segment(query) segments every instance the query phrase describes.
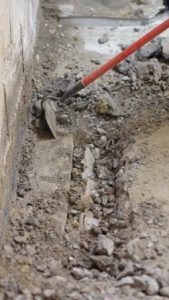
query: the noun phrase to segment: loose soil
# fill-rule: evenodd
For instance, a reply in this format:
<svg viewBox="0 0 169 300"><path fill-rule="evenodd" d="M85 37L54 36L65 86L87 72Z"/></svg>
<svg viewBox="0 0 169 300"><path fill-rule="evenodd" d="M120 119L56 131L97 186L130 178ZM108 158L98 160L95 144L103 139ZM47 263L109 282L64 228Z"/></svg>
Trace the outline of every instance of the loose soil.
<svg viewBox="0 0 169 300"><path fill-rule="evenodd" d="M28 125L23 143L22 155L19 167L16 193L11 204L6 241L3 250L0 271L0 299L32 300L53 299L95 299L99 300L124 299L169 299L169 265L168 261L169 233L168 227L169 169L169 101L169 68L166 62L156 58L140 61L134 57L115 71L110 72L90 87L76 96L63 102L61 97L66 89L87 72L97 66L107 56L96 58L96 52L85 52L82 40L76 32L77 28L61 27L54 18L56 6L54 2L42 1L42 17L34 64L34 75L32 81L32 97L28 106ZM46 101L55 107L58 138L54 139L47 125L41 104Z"/></svg>

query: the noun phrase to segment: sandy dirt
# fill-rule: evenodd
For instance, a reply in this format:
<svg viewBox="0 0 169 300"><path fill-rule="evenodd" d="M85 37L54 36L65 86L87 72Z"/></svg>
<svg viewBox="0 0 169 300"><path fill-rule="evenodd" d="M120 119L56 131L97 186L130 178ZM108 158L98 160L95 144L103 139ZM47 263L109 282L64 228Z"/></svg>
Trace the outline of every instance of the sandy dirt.
<svg viewBox="0 0 169 300"><path fill-rule="evenodd" d="M105 300L134 299L163 300L169 298L169 265L168 261L169 233L168 229L169 169L169 103L169 66L162 50L162 43L158 40L143 51L110 72L87 89L70 99L62 102L61 97L66 89L85 74L95 68L109 57L109 53L86 50L84 39L79 34L83 29L57 23L58 6L55 1L42 1L42 15L39 34L34 61L34 72L32 80L32 96L28 105L28 124L24 139L20 163L18 170L16 193L11 204L6 241L3 250L0 271L0 299L30 300L57 299L74 299ZM43 107L45 102L55 107L56 126L58 137L54 139L46 123ZM115 3L114 10L119 11L123 5L123 0L120 7ZM90 30L93 35L95 28L87 28L83 30ZM101 47L96 36L97 48ZM93 7L97 3L93 1Z"/></svg>

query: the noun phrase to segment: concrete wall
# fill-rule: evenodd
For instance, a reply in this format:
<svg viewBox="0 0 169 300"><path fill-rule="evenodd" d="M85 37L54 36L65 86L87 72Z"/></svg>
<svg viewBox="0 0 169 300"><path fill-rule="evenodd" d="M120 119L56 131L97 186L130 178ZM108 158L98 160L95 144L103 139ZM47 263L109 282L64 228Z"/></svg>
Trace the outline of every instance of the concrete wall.
<svg viewBox="0 0 169 300"><path fill-rule="evenodd" d="M37 16L39 0L0 0L0 171L0 228L1 226L1 220L4 213L5 202L7 201L7 194L9 194L9 185L7 186L10 167L12 164L12 157L14 142L16 135L16 127L20 108L22 105L23 99L22 94L23 90L31 63L31 58L34 47L37 27Z"/></svg>

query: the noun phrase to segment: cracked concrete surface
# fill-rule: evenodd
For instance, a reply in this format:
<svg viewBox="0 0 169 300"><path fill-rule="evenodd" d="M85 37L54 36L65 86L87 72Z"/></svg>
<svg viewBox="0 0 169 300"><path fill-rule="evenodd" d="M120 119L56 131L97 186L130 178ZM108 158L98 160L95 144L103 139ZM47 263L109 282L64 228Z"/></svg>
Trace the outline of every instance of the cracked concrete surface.
<svg viewBox="0 0 169 300"><path fill-rule="evenodd" d="M32 98L28 112L28 126L23 143L22 156L18 170L17 194L13 201L10 213L7 237L2 256L0 271L0 298L5 299L27 300L62 299L91 299L96 300L129 299L163 300L169 298L168 231L168 168L168 86L169 70L167 62L158 57L138 61L134 56L129 63L116 71L112 70L86 90L64 103L60 97L68 86L105 60L118 49L109 47L105 48L98 41L106 32L110 40L118 35L115 28L92 28L56 23L58 1L42 1L43 14L35 58ZM111 6L118 15L124 10L124 1L104 2L77 2L72 0L63 3L61 8L68 9L68 14L82 12L86 14L93 12L107 16ZM41 102L49 99L56 105L56 127L64 129L67 133L54 140L44 119ZM86 40L89 36L94 43L87 48ZM131 0L129 7L141 8ZM113 111L118 100L118 117ZM111 103L107 102L109 93ZM75 10L70 8L75 5Z"/></svg>

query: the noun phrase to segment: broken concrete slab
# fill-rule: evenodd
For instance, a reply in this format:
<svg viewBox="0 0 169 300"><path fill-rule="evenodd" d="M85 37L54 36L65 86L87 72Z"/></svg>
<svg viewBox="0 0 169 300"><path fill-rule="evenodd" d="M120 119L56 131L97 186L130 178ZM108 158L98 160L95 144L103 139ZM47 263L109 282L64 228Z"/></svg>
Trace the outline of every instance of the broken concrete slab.
<svg viewBox="0 0 169 300"><path fill-rule="evenodd" d="M35 147L35 155L33 160L34 170L34 176L30 179L32 187L33 187L32 198L37 199L35 198L49 199L55 196L56 200L58 204L57 210L52 217L58 232L61 236L65 229L66 222L67 218L67 212L68 200L66 192L68 192L70 187L70 183L72 167L73 140L72 135L66 135L68 136L61 137L57 140L38 140Z"/></svg>
<svg viewBox="0 0 169 300"><path fill-rule="evenodd" d="M36 190L40 189L39 190L43 195L54 192L58 190L69 190L71 174L72 166L73 139L73 135L66 135L68 136L60 137L57 141L53 140L39 140L35 148L34 167L35 165L35 175L33 179L33 185L36 185Z"/></svg>
<svg viewBox="0 0 169 300"><path fill-rule="evenodd" d="M90 178L94 176L94 170L93 172L94 167L94 164L95 160L91 151L89 147L87 147L85 151L84 164L84 172L82 173L82 177L84 180L88 180L88 178Z"/></svg>

